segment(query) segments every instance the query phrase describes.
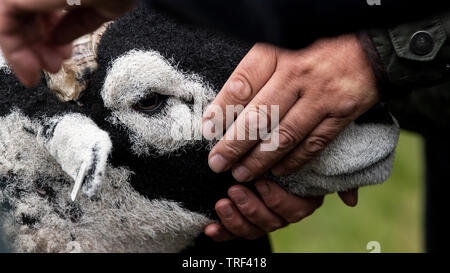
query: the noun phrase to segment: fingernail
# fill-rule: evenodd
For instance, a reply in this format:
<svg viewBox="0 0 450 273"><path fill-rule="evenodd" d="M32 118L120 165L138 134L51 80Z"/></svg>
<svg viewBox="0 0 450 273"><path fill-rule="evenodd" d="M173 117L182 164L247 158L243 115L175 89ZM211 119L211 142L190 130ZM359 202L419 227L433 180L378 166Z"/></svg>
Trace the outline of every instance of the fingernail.
<svg viewBox="0 0 450 273"><path fill-rule="evenodd" d="M214 123L212 120L205 120L202 124L202 134L205 139L209 140L213 140L216 136L215 124Z"/></svg>
<svg viewBox="0 0 450 273"><path fill-rule="evenodd" d="M219 154L216 154L209 159L209 165L212 170L217 173L220 173L226 170L228 166L228 162L224 157Z"/></svg>
<svg viewBox="0 0 450 273"><path fill-rule="evenodd" d="M239 166L233 170L233 176L237 181L242 182L247 182L251 180L251 174L247 167L241 166Z"/></svg>
<svg viewBox="0 0 450 273"><path fill-rule="evenodd" d="M226 205L222 206L217 208L217 209L220 215L226 219L231 219L233 215L233 210L231 206L229 205Z"/></svg>
<svg viewBox="0 0 450 273"><path fill-rule="evenodd" d="M264 182L261 182L256 184L256 187L261 196L266 197L270 196L270 188L268 184Z"/></svg>
<svg viewBox="0 0 450 273"><path fill-rule="evenodd" d="M206 235L211 237L212 236L217 236L219 232L218 228L217 227L217 226L210 224L212 225L207 226L205 229L205 233Z"/></svg>
<svg viewBox="0 0 450 273"><path fill-rule="evenodd" d="M227 88L229 92L233 93L233 96L241 100L247 100L250 96L250 91L241 80L233 80L228 84Z"/></svg>
<svg viewBox="0 0 450 273"><path fill-rule="evenodd" d="M230 191L230 196L233 201L234 202L238 205L241 206L246 204L248 200L248 198L247 193L241 190L235 190L231 192Z"/></svg>

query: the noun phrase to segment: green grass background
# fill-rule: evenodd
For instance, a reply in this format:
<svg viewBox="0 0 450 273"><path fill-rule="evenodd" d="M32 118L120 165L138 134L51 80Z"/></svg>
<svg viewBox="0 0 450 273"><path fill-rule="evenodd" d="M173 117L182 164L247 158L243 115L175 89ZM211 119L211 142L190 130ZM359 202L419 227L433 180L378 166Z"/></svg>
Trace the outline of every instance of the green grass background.
<svg viewBox="0 0 450 273"><path fill-rule="evenodd" d="M355 208L346 207L339 199L336 194L326 197L324 205L311 216L303 221L271 234L272 245L275 252L282 253L315 252L369 252L366 248L368 241L378 241L381 246L381 252L423 252L424 248L423 236L424 218L424 174L423 141L418 135L407 132L402 132L397 150L393 173L390 179L382 185L367 187L359 190L359 205Z"/></svg>

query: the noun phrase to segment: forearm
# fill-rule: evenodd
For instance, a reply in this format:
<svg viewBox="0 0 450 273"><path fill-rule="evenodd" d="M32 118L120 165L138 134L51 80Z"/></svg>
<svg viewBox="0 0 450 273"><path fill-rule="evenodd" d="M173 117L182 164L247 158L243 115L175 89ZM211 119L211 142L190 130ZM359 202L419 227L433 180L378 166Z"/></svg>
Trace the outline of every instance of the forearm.
<svg viewBox="0 0 450 273"><path fill-rule="evenodd" d="M383 27L402 22L415 18L421 18L433 12L450 6L450 1L429 0L426 4L418 0L412 0L381 1L381 6L369 5L367 0L349 0L345 1L323 0L305 0L301 1L283 0L218 0L214 1L206 0L145 0L158 8L169 10L189 20L209 26L214 26L233 35L255 42L267 42L280 46L292 48L301 48L321 37L357 31L359 29L374 27Z"/></svg>

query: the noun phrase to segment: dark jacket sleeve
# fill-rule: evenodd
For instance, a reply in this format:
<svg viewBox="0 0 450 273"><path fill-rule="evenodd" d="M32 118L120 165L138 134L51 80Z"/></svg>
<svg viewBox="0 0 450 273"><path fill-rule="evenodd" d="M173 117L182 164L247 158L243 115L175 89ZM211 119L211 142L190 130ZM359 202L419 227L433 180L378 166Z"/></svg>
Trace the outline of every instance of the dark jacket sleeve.
<svg viewBox="0 0 450 273"><path fill-rule="evenodd" d="M421 20L397 25L390 28L373 28L366 31L359 35L361 43L365 49L379 83L382 96L387 99L400 97L412 90L427 87L432 87L450 81L450 12L446 12L431 16Z"/></svg>
<svg viewBox="0 0 450 273"><path fill-rule="evenodd" d="M371 27L384 27L416 18L422 18L446 7L450 7L450 1L433 0L367 0L250 0L143 0L156 8L168 10L188 20L218 28L235 36L246 39L252 42L268 42L282 47L295 48L303 47L320 37L337 35Z"/></svg>

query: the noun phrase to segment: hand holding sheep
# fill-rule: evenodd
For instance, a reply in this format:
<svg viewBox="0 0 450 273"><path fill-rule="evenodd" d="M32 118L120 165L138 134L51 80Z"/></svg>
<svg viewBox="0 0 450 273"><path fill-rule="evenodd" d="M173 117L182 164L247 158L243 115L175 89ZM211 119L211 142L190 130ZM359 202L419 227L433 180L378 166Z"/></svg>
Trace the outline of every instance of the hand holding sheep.
<svg viewBox="0 0 450 273"><path fill-rule="evenodd" d="M213 103L223 109L228 105L264 105L276 102L280 105L280 111L285 114L280 123L280 148L273 152L262 151L260 141L235 141L225 137L210 151L209 162L213 171L220 172L231 169L236 180L246 182L255 179L271 168L274 175L285 175L297 170L322 150L351 122L379 101L374 75L363 51L355 35L347 35L341 37L319 41L308 48L297 51L288 51L268 45L257 44L241 62ZM323 198L302 198L291 195L275 184L267 181L256 183L261 199L242 185L231 188L228 192L230 199L221 200L215 205L223 225L214 224L207 227L205 233L220 242L236 235L251 239L280 228L289 223L294 223L313 213L323 203ZM357 190L339 194L345 203L353 207L357 201ZM227 124L226 128L236 126L244 120L246 109L240 115L233 125ZM271 194L263 193L261 189L272 189ZM216 123L223 120L210 119ZM204 122L210 122L206 116Z"/></svg>

